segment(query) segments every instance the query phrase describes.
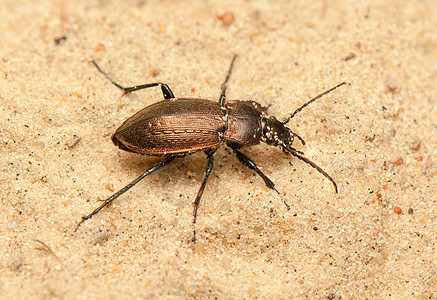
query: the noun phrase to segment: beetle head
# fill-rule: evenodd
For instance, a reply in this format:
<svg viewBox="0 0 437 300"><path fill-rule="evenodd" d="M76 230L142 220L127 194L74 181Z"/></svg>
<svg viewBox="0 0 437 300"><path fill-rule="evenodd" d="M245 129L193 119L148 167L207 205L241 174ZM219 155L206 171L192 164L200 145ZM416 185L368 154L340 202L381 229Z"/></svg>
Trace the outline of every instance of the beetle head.
<svg viewBox="0 0 437 300"><path fill-rule="evenodd" d="M275 146L281 146L284 152L288 153L292 148L292 143L294 142L294 138L297 137L301 140L302 144L306 143L298 135L293 132L280 121L273 116L269 117L265 117L262 119L263 137L262 136L263 141L270 145Z"/></svg>
<svg viewBox="0 0 437 300"><path fill-rule="evenodd" d="M268 144L274 146L280 146L285 154L290 154L298 158L306 163L310 165L332 182L334 186L336 192L338 193L337 186L336 182L332 179L328 173L327 173L313 162L304 156L303 157L304 153L296 149L292 146L295 136L301 141L303 145L305 144L304 140L290 129L284 125L288 121L287 119L281 122L276 119L276 118L272 116L270 117L262 117L262 140Z"/></svg>
<svg viewBox="0 0 437 300"><path fill-rule="evenodd" d="M305 144L304 140L285 125L298 113L304 108L316 100L347 83L343 82L309 100L297 109L288 117L281 122L272 116L270 117L265 116L267 112L267 109L256 103L259 107L255 105L262 114L262 140L270 145L277 146L281 146L284 153L293 155L306 163L310 165L332 182L337 193L338 191L336 182L332 179L328 173L327 173L313 162L304 156L303 157L303 152L299 151L291 146L296 136L304 146ZM263 107L263 110L259 109Z"/></svg>

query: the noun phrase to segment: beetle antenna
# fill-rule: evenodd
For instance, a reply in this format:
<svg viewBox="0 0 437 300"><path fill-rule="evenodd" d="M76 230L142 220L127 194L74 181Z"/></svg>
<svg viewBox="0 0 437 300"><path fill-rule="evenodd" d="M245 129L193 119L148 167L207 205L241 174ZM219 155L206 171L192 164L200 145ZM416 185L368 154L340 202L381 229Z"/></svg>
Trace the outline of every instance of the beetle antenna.
<svg viewBox="0 0 437 300"><path fill-rule="evenodd" d="M290 131L293 136L298 138L302 144L303 145L307 144L306 143L303 139L302 137L301 137L297 134L290 130Z"/></svg>
<svg viewBox="0 0 437 300"><path fill-rule="evenodd" d="M312 161L305 157L301 155L303 153L301 152L284 145L282 145L287 151L287 152L303 161L308 164L314 168L320 173L333 183L335 190L336 193L338 193L338 190L337 185L333 178L325 171L320 167L317 165Z"/></svg>
<svg viewBox="0 0 437 300"><path fill-rule="evenodd" d="M322 93L311 99L293 112L290 116L283 121L282 120L282 124L286 124L299 112L304 108L316 100L329 93L341 86L347 83L345 82L343 82L327 90Z"/></svg>

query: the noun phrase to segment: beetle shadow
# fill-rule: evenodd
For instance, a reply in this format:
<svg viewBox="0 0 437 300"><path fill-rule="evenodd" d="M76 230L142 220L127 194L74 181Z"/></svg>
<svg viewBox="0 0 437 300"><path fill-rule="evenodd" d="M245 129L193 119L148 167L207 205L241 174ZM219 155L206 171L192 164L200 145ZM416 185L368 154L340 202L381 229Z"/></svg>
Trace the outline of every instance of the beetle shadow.
<svg viewBox="0 0 437 300"><path fill-rule="evenodd" d="M200 184L204 174L204 167L206 163L206 156L201 152L191 155L178 157L168 165L154 174L153 174L143 180L147 185L147 182L153 182L154 186L158 185L164 190L174 190L175 193L179 192L177 187L174 186L179 184L179 182L192 179L190 177L195 177L197 182ZM118 169L120 173L124 173L133 178L137 177L146 171L146 170L164 160L162 157L139 155L134 153L120 152L114 164L114 168ZM181 189L185 186L193 186L194 183L190 184L182 184ZM172 184L171 188L167 187Z"/></svg>

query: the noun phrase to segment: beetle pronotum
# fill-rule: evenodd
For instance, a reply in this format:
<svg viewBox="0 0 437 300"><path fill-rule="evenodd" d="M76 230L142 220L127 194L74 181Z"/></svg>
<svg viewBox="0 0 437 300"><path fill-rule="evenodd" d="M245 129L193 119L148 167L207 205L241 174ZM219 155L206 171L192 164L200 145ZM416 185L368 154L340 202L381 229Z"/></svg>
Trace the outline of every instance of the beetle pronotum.
<svg viewBox="0 0 437 300"><path fill-rule="evenodd" d="M269 188L275 191L279 194L273 182L259 169L254 161L241 151L241 147L257 145L262 141L273 146L280 146L285 154L290 154L310 165L332 182L337 193L337 183L331 177L331 176L309 159L303 156L303 152L297 150L291 146L296 136L304 146L304 140L285 125L299 112L311 103L341 86L343 82L331 88L311 99L297 109L288 117L281 122L274 117L267 115L267 108L254 101L226 100L226 88L236 58L236 54L232 60L225 80L221 86L221 94L218 101L195 98L176 98L168 85L160 82L146 84L125 88L111 79L97 64L95 60L92 61L96 68L114 85L124 91L123 95L139 90L157 86L161 89L165 99L146 107L127 119L116 131L111 138L114 144L123 150L140 154L163 157L163 160L150 168L137 178L107 199L101 205L88 215L82 217L81 221L76 228L76 232L84 221L89 219L144 178L168 164L176 157L189 155L198 151L204 151L207 157L205 175L194 202L193 223L196 223L198 207L208 179L214 166L214 154L220 145L224 143L231 148L240 162L258 174ZM195 230L192 240L195 241Z"/></svg>

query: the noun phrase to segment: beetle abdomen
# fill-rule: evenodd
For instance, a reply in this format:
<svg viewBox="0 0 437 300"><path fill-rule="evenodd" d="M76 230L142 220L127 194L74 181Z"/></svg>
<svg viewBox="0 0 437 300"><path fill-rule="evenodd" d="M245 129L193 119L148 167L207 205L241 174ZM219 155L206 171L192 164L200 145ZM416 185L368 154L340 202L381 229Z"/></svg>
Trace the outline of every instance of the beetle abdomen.
<svg viewBox="0 0 437 300"><path fill-rule="evenodd" d="M163 101L150 105L137 113L127 120L120 126L112 137L113 142L123 150L149 155L183 154L200 150L215 146L221 142L226 126L225 122L223 118L225 113L216 102L200 99L177 99Z"/></svg>

